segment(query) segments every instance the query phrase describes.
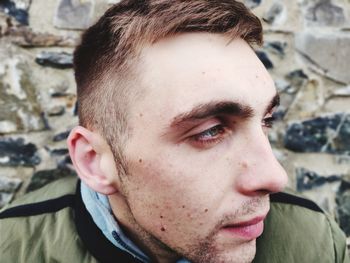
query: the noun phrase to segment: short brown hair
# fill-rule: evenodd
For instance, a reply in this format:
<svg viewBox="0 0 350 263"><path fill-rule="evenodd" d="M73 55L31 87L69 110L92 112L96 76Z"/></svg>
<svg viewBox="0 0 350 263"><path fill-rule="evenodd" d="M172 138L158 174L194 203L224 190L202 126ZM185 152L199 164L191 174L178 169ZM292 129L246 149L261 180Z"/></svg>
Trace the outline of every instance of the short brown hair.
<svg viewBox="0 0 350 263"><path fill-rule="evenodd" d="M100 19L83 34L81 42L74 52L74 67L77 86L78 110L80 125L99 131L111 147L119 169L125 169L125 161L122 154L122 146L128 136L127 117L129 101L136 89L132 83L135 82L135 75L133 71L133 66L138 54L144 43L153 43L162 38L180 33L197 32L222 33L233 39L239 36L251 45L255 44L262 45L262 28L260 20L241 3L233 0L124 0L108 9Z"/></svg>

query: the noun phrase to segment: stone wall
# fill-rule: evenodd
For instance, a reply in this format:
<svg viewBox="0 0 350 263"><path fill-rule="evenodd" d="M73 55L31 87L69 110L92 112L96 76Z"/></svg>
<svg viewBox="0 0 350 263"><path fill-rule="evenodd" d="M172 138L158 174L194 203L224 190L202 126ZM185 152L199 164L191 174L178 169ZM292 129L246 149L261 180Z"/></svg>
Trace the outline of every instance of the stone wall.
<svg viewBox="0 0 350 263"><path fill-rule="evenodd" d="M257 53L274 78L277 88L281 94L281 106L275 115L277 122L270 135L270 139L277 157L288 171L290 178L290 186L312 199L330 214L334 216L348 236L350 236L350 68L348 64L350 60L350 1L344 0L246 0L246 2L258 16L262 18L265 30L265 44ZM72 71L72 51L78 40L81 31L93 22L114 1L102 0L2 0L0 6L0 207L26 192L31 191L57 178L74 175L65 142L69 130L77 123L75 86Z"/></svg>

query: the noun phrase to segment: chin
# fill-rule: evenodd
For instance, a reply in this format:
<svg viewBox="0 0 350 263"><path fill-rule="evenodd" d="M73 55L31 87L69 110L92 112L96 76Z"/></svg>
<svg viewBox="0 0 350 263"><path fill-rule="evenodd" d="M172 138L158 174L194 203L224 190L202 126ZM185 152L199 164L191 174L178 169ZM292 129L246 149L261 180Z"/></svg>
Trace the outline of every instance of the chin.
<svg viewBox="0 0 350 263"><path fill-rule="evenodd" d="M198 263L206 262L207 263L251 263L255 257L256 251L256 239L255 239L233 246L231 243L231 246L221 246L217 244L214 246L208 246L200 250L195 253L192 258L188 257L191 262Z"/></svg>

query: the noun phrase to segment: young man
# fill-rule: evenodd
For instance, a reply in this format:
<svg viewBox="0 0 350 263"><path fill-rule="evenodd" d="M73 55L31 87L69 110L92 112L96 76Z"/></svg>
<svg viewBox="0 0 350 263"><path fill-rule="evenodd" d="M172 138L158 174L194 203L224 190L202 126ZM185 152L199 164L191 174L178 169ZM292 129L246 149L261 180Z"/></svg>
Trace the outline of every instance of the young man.
<svg viewBox="0 0 350 263"><path fill-rule="evenodd" d="M249 262L347 262L345 238L335 223L310 201L280 192L287 183L287 176L273 155L267 136L272 120L273 111L278 104L278 95L269 75L255 54L251 46L262 43L262 30L260 22L243 4L230 0L211 1L205 0L165 0L143 1L122 1L109 9L99 21L84 33L81 43L75 51L75 75L77 80L80 125L73 129L68 139L68 145L73 164L81 181L69 180L59 181L16 203L2 213L0 247L2 262Z"/></svg>

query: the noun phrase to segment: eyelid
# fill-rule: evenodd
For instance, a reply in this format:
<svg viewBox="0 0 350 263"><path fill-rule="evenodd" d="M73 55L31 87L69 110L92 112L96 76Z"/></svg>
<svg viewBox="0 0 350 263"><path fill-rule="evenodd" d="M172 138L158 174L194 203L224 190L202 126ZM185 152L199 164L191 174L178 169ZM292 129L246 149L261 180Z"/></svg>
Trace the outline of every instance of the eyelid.
<svg viewBox="0 0 350 263"><path fill-rule="evenodd" d="M222 123L219 119L215 118L214 119L210 119L196 126L188 131L187 131L183 137L188 137L193 136L197 134L199 134L208 130Z"/></svg>

